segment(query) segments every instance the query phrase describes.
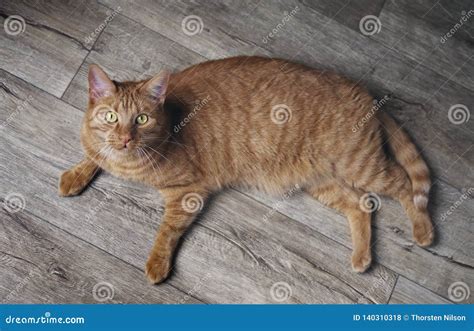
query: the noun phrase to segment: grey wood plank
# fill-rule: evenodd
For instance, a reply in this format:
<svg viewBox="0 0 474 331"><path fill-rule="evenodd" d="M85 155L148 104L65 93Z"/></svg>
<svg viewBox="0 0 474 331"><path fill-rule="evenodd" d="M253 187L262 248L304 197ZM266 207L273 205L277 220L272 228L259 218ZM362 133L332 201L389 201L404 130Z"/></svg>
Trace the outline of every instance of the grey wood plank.
<svg viewBox="0 0 474 331"><path fill-rule="evenodd" d="M401 276L398 279L389 303L392 304L447 304L451 302L439 296L415 283Z"/></svg>
<svg viewBox="0 0 474 331"><path fill-rule="evenodd" d="M109 9L98 4L93 0L80 0L76 1L72 0L63 1L59 0L51 0L40 2L36 1L18 0L5 0L0 5L0 10L2 16L19 15L25 19L27 25L26 30L31 26L50 31L50 33L59 34L72 40L81 45L87 49L91 49L94 42L96 40L104 26L115 17L116 13L120 12L122 8L116 8Z"/></svg>
<svg viewBox="0 0 474 331"><path fill-rule="evenodd" d="M368 15L379 16L380 13L386 1L382 0L373 1L371 0L356 1L342 0L331 1L317 0L309 0L311 1L304 0L303 3L306 7L315 9L316 10L330 19L334 20L343 25L347 26L356 31L359 31L359 25L362 18Z"/></svg>
<svg viewBox="0 0 474 331"><path fill-rule="evenodd" d="M143 79L154 75L163 69L172 70L179 70L198 62L204 61L205 58L193 52L153 31L122 16L118 15L105 29L89 55L66 91L62 99L81 109L86 108L88 95L87 79L88 65L92 63L98 64L111 75L111 78L119 81Z"/></svg>
<svg viewBox="0 0 474 331"><path fill-rule="evenodd" d="M473 4L472 0L442 0L433 2L423 1L401 1L393 2L399 6L403 6L409 14L411 16L423 19L433 31L436 31L443 35L452 28L457 23L459 23L460 15L463 15L463 12L467 13L471 9L473 9ZM471 20L467 20L456 32L453 36L453 38L467 41L471 41L474 36L474 22Z"/></svg>
<svg viewBox="0 0 474 331"><path fill-rule="evenodd" d="M113 303L178 303L186 294L167 284L158 287L151 287L142 276L142 271L47 223L40 218L32 215L27 209L12 213L2 208L0 212L0 302L5 303L98 303L102 302ZM189 303L199 303L194 297L189 297ZM2 184L1 200L5 199L4 193L5 189ZM30 202L27 196L25 201Z"/></svg>
<svg viewBox="0 0 474 331"><path fill-rule="evenodd" d="M121 0L106 0L100 2L110 8L122 6L124 15L208 58L223 57L231 55L254 54L264 55L268 53L254 42L242 37L240 31L242 23L246 25L245 30L251 29L256 37L262 32L267 31L261 38L272 29L261 29L272 22L266 22L266 17L261 19L251 19L255 16L259 17L262 2L257 0L248 0L235 2L229 1L212 2L200 1L163 1L141 0L133 2ZM283 8L289 12L294 8L295 4L289 4ZM275 18L281 19L283 15L283 9ZM184 29L182 25L188 22L188 29ZM269 14L274 14L276 10L271 10ZM251 20L252 24L245 24Z"/></svg>
<svg viewBox="0 0 474 331"><path fill-rule="evenodd" d="M40 5L26 1L1 1L0 6L1 15L0 22L3 28L5 22L10 16L19 15L23 20L24 31L19 34L9 34L5 27L0 36L0 67L17 76L56 96L61 96L74 76L77 70L88 53L88 49L99 34L93 31L107 18L107 8L98 5L91 1L74 1L64 2L60 1L46 2ZM90 43L84 41L92 35Z"/></svg>
<svg viewBox="0 0 474 331"><path fill-rule="evenodd" d="M293 294L284 302L331 302L335 303L366 302L387 302L395 282L395 273L377 264L368 274L356 275L350 269L350 250L299 223L281 215L271 224L263 224L261 220L271 209L236 192L231 191L217 196L187 236L179 252L173 274L168 283L207 302L274 302L271 290L274 283L285 282ZM162 212L162 201L156 191L106 175L101 175L91 188L78 197L67 199L57 197L56 188L59 172L81 158L78 135L82 112L44 93L35 89L3 72L2 79L10 92L6 94L2 116L6 117L17 109L15 98L23 99L30 95L35 100L34 107L24 107L17 117L11 119L2 138L2 175L0 180L3 194L11 190L18 190L18 177L29 184L20 190L27 200L26 210L78 237L83 239L138 268L142 269L153 240ZM37 138L32 141L24 139L33 135ZM37 131L47 127L47 131Z"/></svg>
<svg viewBox="0 0 474 331"><path fill-rule="evenodd" d="M383 199L382 207L375 217L372 250L375 260L399 274L403 275L442 296L446 296L449 285L457 281L462 281L468 284L474 284L474 277L472 271L474 265L472 239L472 218L474 206L472 199L467 196L461 198L461 193L442 182L437 182L432 197L432 214L436 229L437 239L435 245L427 249L422 249L413 243L409 221L400 205L394 201ZM255 191L243 191L248 195L284 214L314 229L346 246L351 248L351 242L349 230L345 217L325 207L306 194L295 194L288 199L284 198L272 198Z"/></svg>
<svg viewBox="0 0 474 331"><path fill-rule="evenodd" d="M460 6L456 6L459 11L448 13L454 9L452 5L448 7L441 4L436 5L426 2L425 13L430 14L438 13L445 17L452 16L449 24L442 24L438 21L435 28L430 22L425 21L424 16L416 17L417 12L412 10L413 5L408 5L411 1L388 1L384 7L379 17L382 27L379 33L369 36L375 39L421 64L422 67L426 67L439 73L472 91L474 90L474 69L472 65L474 33L470 39L462 39L444 36L460 21L462 16ZM468 11L473 8L465 2L464 9ZM460 73L455 74L460 66L467 62ZM468 25L470 19L466 18L467 23Z"/></svg>
<svg viewBox="0 0 474 331"><path fill-rule="evenodd" d="M246 54L250 55L254 54L287 58L315 66L336 70L356 79L363 77L370 69L370 63L375 64L378 57L383 55L384 47L368 47L377 43L346 27L297 1L241 1L237 3L229 1L217 3L203 1L191 2L183 1L173 2L141 0L133 3L121 0L103 0L100 2L109 7L120 6L124 8L123 14L210 59ZM190 15L198 16L202 22L202 32L191 36L184 33L181 24ZM273 38L268 36L276 28Z"/></svg>

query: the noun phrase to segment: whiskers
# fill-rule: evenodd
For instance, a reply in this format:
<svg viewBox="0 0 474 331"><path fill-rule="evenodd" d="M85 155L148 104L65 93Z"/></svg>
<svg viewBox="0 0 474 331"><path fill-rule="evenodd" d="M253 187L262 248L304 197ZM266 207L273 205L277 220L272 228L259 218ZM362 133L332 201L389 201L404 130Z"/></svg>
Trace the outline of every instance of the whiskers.
<svg viewBox="0 0 474 331"><path fill-rule="evenodd" d="M147 136L143 137L142 136L142 141L143 141L148 143L159 142L159 146L157 147L161 147L163 144L168 143L176 145L185 148L187 147L184 144L177 142L173 136L174 135L168 134L165 138L165 136L152 135L148 134Z"/></svg>
<svg viewBox="0 0 474 331"><path fill-rule="evenodd" d="M114 162L114 164L120 168L124 167L130 170L133 168L140 173L144 173L143 171L147 168L153 169L154 174L158 178L163 177L163 166L162 162L170 161L163 153L158 150L159 146L152 147L146 144L144 138L136 142L133 148L128 149L125 154L117 150L110 144L114 142L113 138L105 140L107 141L92 143L87 146L97 152L91 157L99 167L103 167L104 163L110 160ZM111 167L113 164L109 164Z"/></svg>
<svg viewBox="0 0 474 331"><path fill-rule="evenodd" d="M111 145L106 141L104 142L100 142L89 144L88 143L87 147L92 148L96 151L90 158L100 167L102 167L103 163L112 155L113 151L113 149Z"/></svg>
<svg viewBox="0 0 474 331"><path fill-rule="evenodd" d="M156 153L158 156L170 162L170 160L164 155L157 150L153 148L150 146L146 145L142 145L142 147L149 149L149 151Z"/></svg>
<svg viewBox="0 0 474 331"><path fill-rule="evenodd" d="M108 144L106 142L105 146L101 147L98 153L98 154L102 156L103 157L99 160L98 165L100 167L102 167L103 163L111 156L113 152L113 148Z"/></svg>
<svg viewBox="0 0 474 331"><path fill-rule="evenodd" d="M156 175L157 175L156 171L158 170L162 178L163 174L163 173L158 162L157 161L145 148L149 147L145 145L141 144L137 146L137 150L143 163L146 163L144 156L143 158L144 155L152 167L155 174Z"/></svg>

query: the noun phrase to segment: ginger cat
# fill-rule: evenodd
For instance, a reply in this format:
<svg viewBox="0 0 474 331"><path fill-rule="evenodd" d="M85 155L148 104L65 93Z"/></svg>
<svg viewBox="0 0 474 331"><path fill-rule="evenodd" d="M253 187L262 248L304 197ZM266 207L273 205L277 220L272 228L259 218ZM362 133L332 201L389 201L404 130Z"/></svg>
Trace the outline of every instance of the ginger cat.
<svg viewBox="0 0 474 331"><path fill-rule="evenodd" d="M91 65L89 71L89 102L81 130L81 140L86 156L80 163L62 174L59 185L60 196L78 195L90 182L99 168L126 179L142 182L159 190L165 199L165 213L146 266L146 273L151 283L159 283L168 276L175 248L180 238L192 222L210 193L231 185L253 186L272 193L279 193L298 185L318 200L346 215L349 222L353 244L352 267L357 272L364 272L371 264L371 214L360 203L368 191L398 199L412 222L414 239L421 247L433 243L433 229L427 209L430 181L429 170L409 138L390 116L379 111L367 119L367 115L373 107L373 99L365 89L335 74L320 71L287 61L255 57L236 57L198 64L175 74L163 72L148 80L133 82L113 82L97 65ZM353 126L365 117L368 121L355 130ZM386 140L389 151L383 151Z"/></svg>

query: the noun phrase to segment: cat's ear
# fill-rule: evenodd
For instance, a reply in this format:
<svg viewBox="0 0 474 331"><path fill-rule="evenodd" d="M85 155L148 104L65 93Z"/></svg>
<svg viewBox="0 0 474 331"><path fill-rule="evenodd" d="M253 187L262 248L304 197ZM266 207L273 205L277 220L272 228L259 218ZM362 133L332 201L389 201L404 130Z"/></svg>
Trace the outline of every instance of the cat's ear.
<svg viewBox="0 0 474 331"><path fill-rule="evenodd" d="M95 102L101 98L112 95L116 92L116 86L103 70L98 66L92 63L89 67L88 79L89 83L89 96L91 101Z"/></svg>
<svg viewBox="0 0 474 331"><path fill-rule="evenodd" d="M142 88L142 92L148 96L152 102L159 103L163 102L165 98L167 88L170 75L168 71L163 70L158 74L145 83L145 84Z"/></svg>

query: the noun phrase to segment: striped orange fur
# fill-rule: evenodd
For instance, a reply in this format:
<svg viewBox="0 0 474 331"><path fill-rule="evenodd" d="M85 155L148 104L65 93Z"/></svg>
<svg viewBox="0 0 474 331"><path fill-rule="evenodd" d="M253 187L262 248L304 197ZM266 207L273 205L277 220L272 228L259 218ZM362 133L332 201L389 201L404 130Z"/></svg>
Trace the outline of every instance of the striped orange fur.
<svg viewBox="0 0 474 331"><path fill-rule="evenodd" d="M89 72L89 103L81 131L81 140L86 156L80 164L62 175L59 187L60 194L65 196L77 194L91 181L96 170L100 168L117 176L151 185L161 192L165 200L165 213L146 266L146 273L151 282L156 283L165 279L171 270L173 253L179 240L200 210L209 194L231 185L253 186L271 193L280 193L298 185L318 200L346 214L350 226L353 246L352 267L357 272L364 272L371 264L370 237L370 213L360 203L370 192L393 197L401 202L413 224L413 234L417 243L425 247L433 241L433 230L427 208L430 179L427 166L408 137L388 114L373 110L373 99L364 88L333 73L320 71L287 61L255 57L237 57L202 63L171 75L163 72L151 79L134 82L114 82L97 66L92 65ZM383 146L387 140L391 155L387 155ZM364 118L363 125L353 127ZM139 124L139 117L147 121Z"/></svg>

